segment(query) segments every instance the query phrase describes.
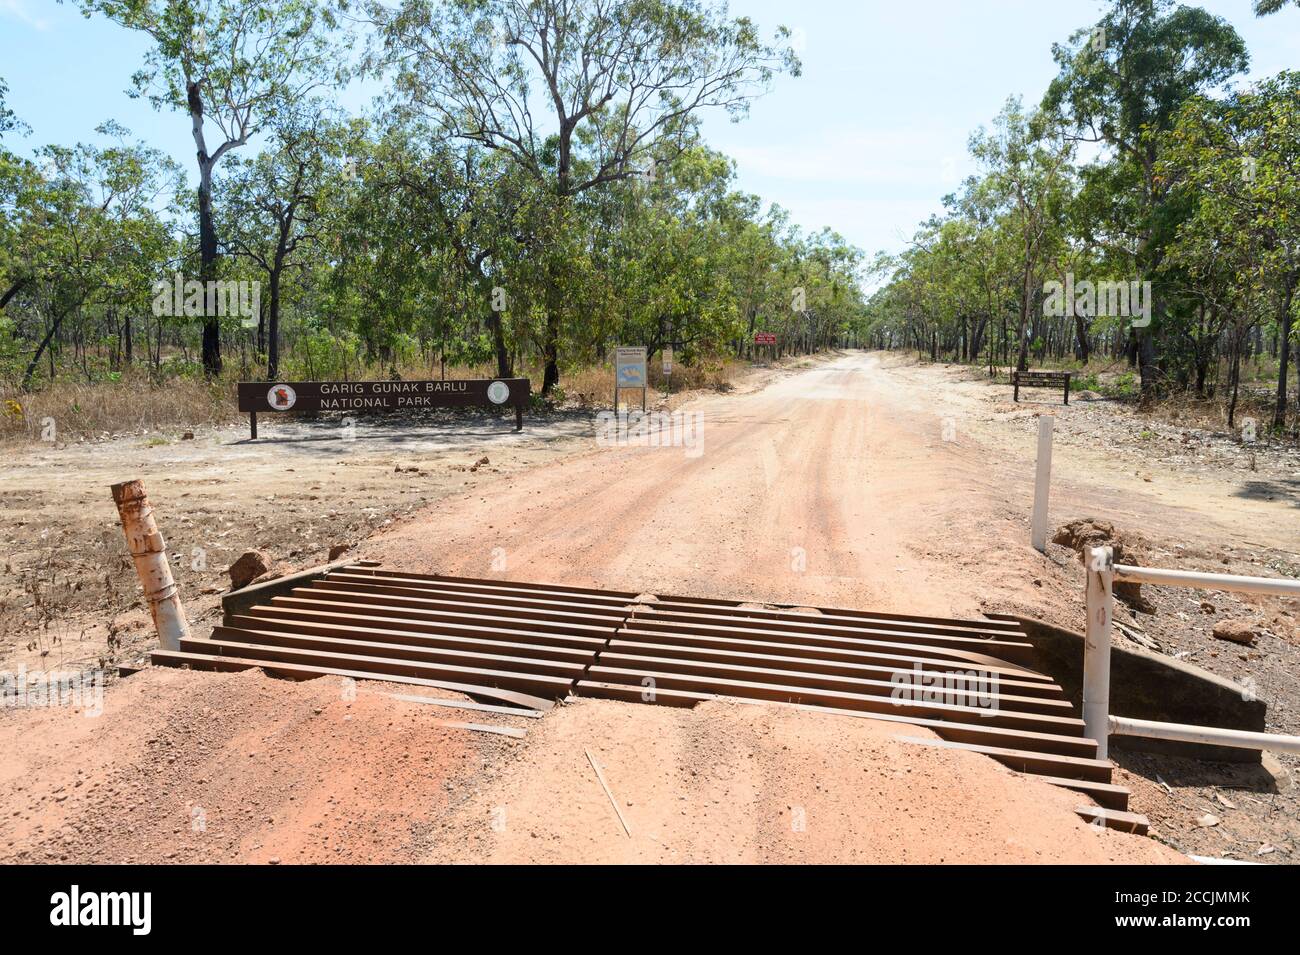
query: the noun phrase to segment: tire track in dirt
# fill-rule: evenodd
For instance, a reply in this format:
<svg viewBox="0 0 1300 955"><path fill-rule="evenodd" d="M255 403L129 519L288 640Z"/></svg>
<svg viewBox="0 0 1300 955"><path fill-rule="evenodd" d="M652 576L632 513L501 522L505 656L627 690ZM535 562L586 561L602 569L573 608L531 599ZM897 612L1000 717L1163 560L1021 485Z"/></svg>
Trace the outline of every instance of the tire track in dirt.
<svg viewBox="0 0 1300 955"><path fill-rule="evenodd" d="M681 594L970 617L989 604L1041 604L1059 597L1044 590L1043 577L1053 575L1070 614L1078 598L1068 574L1027 546L1034 462L971 415L968 396L924 375L886 365L877 354L852 353L744 393L699 399L681 408L704 415L703 456L687 458L682 448L606 447L480 486L415 515L369 542L366 553L403 569ZM1136 526L1173 527L1203 536L1219 526L1202 511L1172 506L1138 490L1090 482L1089 471L1061 464L1053 475L1052 523L1095 512ZM490 570L492 548L505 550L506 569ZM793 547L803 547L803 571L792 565ZM956 433L944 433L947 418L952 418Z"/></svg>
<svg viewBox="0 0 1300 955"><path fill-rule="evenodd" d="M889 466L911 444L895 413L885 411L874 393L876 373L864 356L852 355L779 381L764 390L697 401L686 409L704 416L703 456L688 458L681 448L606 448L440 502L437 509L438 547L429 540L430 511L376 538L368 550L394 567L483 576L494 546L506 553L505 577L618 588L800 602L868 603L892 609L911 605L918 589L937 594L894 526L898 511L915 512L914 493L922 484L912 461L902 482ZM948 605L942 600L926 609L944 613ZM803 548L803 564L794 559L794 547Z"/></svg>

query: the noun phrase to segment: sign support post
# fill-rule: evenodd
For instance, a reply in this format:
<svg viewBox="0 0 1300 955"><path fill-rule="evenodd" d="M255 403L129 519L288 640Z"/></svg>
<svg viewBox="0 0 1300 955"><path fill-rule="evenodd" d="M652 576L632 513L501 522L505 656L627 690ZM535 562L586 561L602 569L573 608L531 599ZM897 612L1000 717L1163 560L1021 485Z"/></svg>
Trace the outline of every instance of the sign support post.
<svg viewBox="0 0 1300 955"><path fill-rule="evenodd" d="M620 346L615 348L615 366L614 411L618 413L619 392L623 389L640 389L642 397L642 412L646 411L646 393L648 389L648 380L646 371L647 351L646 346Z"/></svg>

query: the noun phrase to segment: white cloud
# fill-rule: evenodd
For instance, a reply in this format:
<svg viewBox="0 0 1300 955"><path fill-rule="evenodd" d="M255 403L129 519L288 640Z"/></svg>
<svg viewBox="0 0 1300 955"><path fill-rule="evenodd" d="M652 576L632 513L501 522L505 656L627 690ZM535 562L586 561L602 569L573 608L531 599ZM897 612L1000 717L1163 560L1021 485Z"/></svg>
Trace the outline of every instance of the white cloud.
<svg viewBox="0 0 1300 955"><path fill-rule="evenodd" d="M18 20L37 30L43 31L49 28L49 21L30 12L28 8L28 0L0 0L0 16Z"/></svg>

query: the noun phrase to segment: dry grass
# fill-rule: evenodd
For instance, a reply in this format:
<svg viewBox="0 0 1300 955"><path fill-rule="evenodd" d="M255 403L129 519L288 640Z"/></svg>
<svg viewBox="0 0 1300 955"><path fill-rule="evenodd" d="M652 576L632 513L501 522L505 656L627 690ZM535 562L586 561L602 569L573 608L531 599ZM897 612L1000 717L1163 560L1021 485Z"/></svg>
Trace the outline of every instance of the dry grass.
<svg viewBox="0 0 1300 955"><path fill-rule="evenodd" d="M677 393L700 390L725 392L732 389L736 380L750 365L745 362L731 360L703 363L688 367L676 361L671 376L664 376L661 361L657 356L648 362L648 372L651 394L647 399L652 402L657 393ZM582 408L607 407L613 395L615 374L612 364L605 363L571 371L560 383L566 400ZM622 398L630 401L634 393L628 392Z"/></svg>
<svg viewBox="0 0 1300 955"><path fill-rule="evenodd" d="M0 388L0 442L64 441L149 432L180 431L206 425L224 425L242 420L236 404L236 374L233 370L213 381L191 377L174 378L159 386L143 371L124 374L121 380L93 383L61 380L32 393ZM585 408L606 406L613 391L614 373L611 363L568 370L561 379L560 404ZM691 390L727 391L748 364L731 360L685 366L677 361L670 380L673 393ZM491 378L496 374L493 366L446 366L446 378ZM437 377L441 369L414 365L397 369L405 380ZM650 361L651 392L669 390L660 360ZM540 390L541 366L518 368L515 375L531 378L535 392ZM361 377L368 380L388 378L391 368L370 370Z"/></svg>
<svg viewBox="0 0 1300 955"><path fill-rule="evenodd" d="M144 373L124 376L121 381L90 384L64 382L27 394L15 392L0 394L0 440L65 440L118 434L190 428L200 425L229 423L238 419L233 381L180 378L155 386Z"/></svg>
<svg viewBox="0 0 1300 955"><path fill-rule="evenodd" d="M1177 393L1155 403L1146 411L1151 417L1173 425L1210 431L1224 431L1227 426L1227 401L1222 398L1201 398L1189 393ZM1263 433L1272 420L1275 397L1272 393L1263 389L1242 389L1236 410L1237 426L1245 417L1253 418L1257 423L1258 430ZM1295 415L1290 414L1288 420L1294 419Z"/></svg>
<svg viewBox="0 0 1300 955"><path fill-rule="evenodd" d="M1199 397L1192 391L1180 390L1170 381L1160 398L1143 411L1152 418L1173 425L1212 431L1223 431L1227 428L1228 391L1226 370L1220 368L1214 397ZM1073 375L1071 391L1097 391L1106 397L1134 404L1138 402L1140 383L1138 372L1122 360L1098 359L1083 367L1076 362L1058 362L1030 363L1033 369L1056 369L1070 371ZM1271 424L1275 405L1277 365L1275 361L1265 360L1258 363L1251 361L1243 365L1236 412L1237 427L1244 418L1254 418L1261 435ZM1283 436L1293 440L1300 436L1300 402L1293 386L1290 396L1291 400ZM1010 385L1011 368L999 366L996 381Z"/></svg>

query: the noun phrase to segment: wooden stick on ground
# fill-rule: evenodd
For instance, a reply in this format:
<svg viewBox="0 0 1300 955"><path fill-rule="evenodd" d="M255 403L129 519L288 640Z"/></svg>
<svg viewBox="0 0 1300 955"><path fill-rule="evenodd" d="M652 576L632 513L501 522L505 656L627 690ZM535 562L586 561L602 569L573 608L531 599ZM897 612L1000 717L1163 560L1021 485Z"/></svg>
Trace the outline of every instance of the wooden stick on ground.
<svg viewBox="0 0 1300 955"><path fill-rule="evenodd" d="M632 835L629 826L620 809L616 800L605 779L601 768L589 750L584 750L600 784L612 805L616 814L628 837Z"/></svg>

